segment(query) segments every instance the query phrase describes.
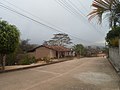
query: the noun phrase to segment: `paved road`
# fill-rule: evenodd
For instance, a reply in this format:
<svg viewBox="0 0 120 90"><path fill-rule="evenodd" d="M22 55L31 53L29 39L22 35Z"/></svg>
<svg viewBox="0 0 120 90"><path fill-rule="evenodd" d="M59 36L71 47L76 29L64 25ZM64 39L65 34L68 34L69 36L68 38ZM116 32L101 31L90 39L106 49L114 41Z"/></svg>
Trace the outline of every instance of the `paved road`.
<svg viewBox="0 0 120 90"><path fill-rule="evenodd" d="M41 67L34 68L26 70L12 72L0 74L0 90L120 90L119 85L120 87L120 79L118 75L116 73L113 68L105 58L85 58L81 59L77 59L60 63L50 65Z"/></svg>

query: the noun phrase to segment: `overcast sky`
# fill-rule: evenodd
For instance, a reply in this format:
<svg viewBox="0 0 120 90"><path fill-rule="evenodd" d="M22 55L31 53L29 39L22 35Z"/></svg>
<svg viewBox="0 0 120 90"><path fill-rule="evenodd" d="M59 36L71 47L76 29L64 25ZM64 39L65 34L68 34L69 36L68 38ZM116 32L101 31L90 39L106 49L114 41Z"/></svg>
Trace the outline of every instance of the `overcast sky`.
<svg viewBox="0 0 120 90"><path fill-rule="evenodd" d="M98 23L94 20L92 24L89 23L87 15L91 10L91 5L93 0L0 0L0 2L1 2L10 7L11 7L21 13L31 18L51 27L59 30L64 33L66 33L71 36L72 41L74 44L81 43L87 45L103 45L103 44L106 34L108 31L109 30L107 22L103 21L105 22L101 25L95 24ZM36 44L42 44L44 40L48 40L53 37L53 34L58 33L60 33L59 32L42 25L39 24L22 16L10 11L5 9L2 7L0 7L0 17L4 20L8 21L8 22L17 26L21 33L21 38L24 39L30 39L30 42ZM19 9L17 9L20 8L22 9L32 14L32 15L29 14ZM16 6L18 7L18 8L11 5L8 3L11 3Z"/></svg>

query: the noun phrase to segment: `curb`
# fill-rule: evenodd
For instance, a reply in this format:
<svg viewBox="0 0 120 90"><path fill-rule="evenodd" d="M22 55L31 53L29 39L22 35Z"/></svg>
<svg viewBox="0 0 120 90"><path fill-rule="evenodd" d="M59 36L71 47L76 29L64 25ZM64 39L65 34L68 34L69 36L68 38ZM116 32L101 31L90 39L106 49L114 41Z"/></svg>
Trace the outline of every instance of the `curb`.
<svg viewBox="0 0 120 90"><path fill-rule="evenodd" d="M49 65L59 63L67 61L75 60L73 59L69 60L62 60L49 63L45 64L38 65L25 67L15 68L17 69L12 69L8 70L0 71L0 73L4 73L16 71L24 70L37 67Z"/></svg>
<svg viewBox="0 0 120 90"><path fill-rule="evenodd" d="M120 72L120 71L112 61L108 58L108 60L113 67L116 71L116 72Z"/></svg>
<svg viewBox="0 0 120 90"><path fill-rule="evenodd" d="M117 73L118 75L119 76L120 76L120 72L119 68L117 68L115 64L109 59L111 58L108 58L108 60Z"/></svg>

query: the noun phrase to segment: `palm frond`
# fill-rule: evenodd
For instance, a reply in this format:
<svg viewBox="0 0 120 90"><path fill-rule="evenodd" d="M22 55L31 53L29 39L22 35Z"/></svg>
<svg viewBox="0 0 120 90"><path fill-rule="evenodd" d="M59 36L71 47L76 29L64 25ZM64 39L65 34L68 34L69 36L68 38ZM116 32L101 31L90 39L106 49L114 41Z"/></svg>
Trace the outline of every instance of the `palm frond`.
<svg viewBox="0 0 120 90"><path fill-rule="evenodd" d="M88 14L88 19L90 22L93 18L97 17L98 19L98 21L101 25L103 14L107 12L110 12L111 16L110 14L109 17L110 26L114 23L112 22L116 22L118 19L117 20L115 16L117 15L115 14L120 15L120 1L118 0L94 0L92 4L92 7L94 7L93 11Z"/></svg>

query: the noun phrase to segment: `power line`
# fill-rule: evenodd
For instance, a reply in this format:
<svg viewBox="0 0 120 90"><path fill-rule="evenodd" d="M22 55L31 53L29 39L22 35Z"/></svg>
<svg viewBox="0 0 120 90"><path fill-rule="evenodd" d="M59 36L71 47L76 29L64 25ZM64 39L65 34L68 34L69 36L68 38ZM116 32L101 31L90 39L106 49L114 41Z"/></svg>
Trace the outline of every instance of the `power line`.
<svg viewBox="0 0 120 90"><path fill-rule="evenodd" d="M34 15L29 12L22 9L9 2L5 0L4 1L13 6L21 10L26 13L31 15L32 16L36 17L36 18L40 19L40 18ZM81 39L77 37L78 40L79 39L82 41L89 42L90 44L90 41L88 41ZM58 27L56 27L56 26L49 23L51 25L55 27L56 28L58 28ZM77 35L74 36L69 34L71 36L75 38L76 38L75 36ZM59 29L59 31L63 29L60 28ZM48 23L48 22L47 21L47 23Z"/></svg>
<svg viewBox="0 0 120 90"><path fill-rule="evenodd" d="M80 15L74 8L70 6L67 2L62 0L57 0L64 6L66 7L63 9L69 9L70 11L70 12L74 13L75 17L76 15L78 19L79 18L81 21Z"/></svg>
<svg viewBox="0 0 120 90"><path fill-rule="evenodd" d="M65 32L59 30L47 25L36 20L32 18L21 13L17 11L6 5L0 2L2 5L0 5L2 7L13 12L22 16L35 22L39 24L49 28L55 31L63 33ZM92 43L88 41L87 41L72 35L73 34L68 34L71 36L82 41ZM4 5L6 6L3 6Z"/></svg>
<svg viewBox="0 0 120 90"><path fill-rule="evenodd" d="M99 31L97 31L97 28L93 25L91 23L87 22L87 24L90 24L90 29L92 26L93 30L94 30L99 33L99 35L101 35L104 36L102 32ZM62 0L59 0L59 2L61 1L62 2L62 5L61 5L58 3L58 4L68 11L66 8L68 8L69 6L68 6L69 4L66 5L66 3L64 3L64 2L67 2L64 0L64 2L62 2ZM81 14L80 15L83 17L83 19L85 19L86 20L86 18L84 18L85 15L81 15ZM69 9L69 12L71 11L71 12L74 12L74 11ZM79 9L76 10L81 11ZM66 8L64 6L67 6ZM68 0L69 1L69 0ZM70 6L71 6L71 5ZM76 7L76 6L75 6ZM76 12L76 11L75 12Z"/></svg>
<svg viewBox="0 0 120 90"><path fill-rule="evenodd" d="M11 5L21 10L22 11L27 13L34 17L39 18L40 20L40 18L30 13L29 12L22 9L9 2L5 0L2 1L6 2ZM87 12L86 6L85 8L84 6L79 2L81 1L76 0L82 5L82 8L83 6L85 10L86 9ZM80 11L74 4L73 6L77 8L78 11ZM80 12L83 14L83 18L85 16L84 13ZM69 3L67 6L72 9L73 8L69 7ZM77 11L76 14L79 14ZM52 25L53 26L56 28L56 26ZM73 12L74 14L74 10L75 10L74 8ZM95 28L97 27L92 26ZM68 3L66 2L65 0L66 4ZM71 2L72 1L70 1L70 2ZM70 12L70 11L69 10L69 12ZM72 13L71 12L71 14L72 14ZM48 22L47 21L47 23L48 23ZM50 24L50 23L49 22L49 24ZM91 23L90 22L90 24L91 24ZM57 26L57 28L58 28L58 27ZM60 29L60 28L59 27L59 29ZM68 0L68 1L69 1L69 0Z"/></svg>
<svg viewBox="0 0 120 90"><path fill-rule="evenodd" d="M77 0L80 5L86 10L84 11L88 11L86 7L79 1L81 0Z"/></svg>
<svg viewBox="0 0 120 90"><path fill-rule="evenodd" d="M76 9L75 10L77 10L78 12L81 12L79 14L81 14L82 16L85 16L86 15L79 10L79 8L74 3L69 0L68 0L69 3L71 3L69 4L71 7ZM67 2L65 1L67 3ZM71 6L71 5L73 5ZM70 4L71 4L71 5ZM73 6L73 7L72 6Z"/></svg>
<svg viewBox="0 0 120 90"><path fill-rule="evenodd" d="M62 6L63 8L66 9L67 11L70 12L71 14L78 16L79 19L82 19L79 17L81 15L78 12L76 12L76 10L73 7L70 7L68 4L62 2L62 1L58 0L58 2L55 0L59 5ZM73 9L72 11L71 9ZM84 20L85 18L83 18ZM86 24L88 24L87 22ZM72 8L70 9L70 8ZM91 27L91 26L90 27Z"/></svg>
<svg viewBox="0 0 120 90"><path fill-rule="evenodd" d="M65 4L59 0L55 0L57 3L65 9L72 14L78 16L78 18L81 19L79 16L80 15L77 11L76 14L73 10L71 13L71 10L68 5ZM58 1L59 2L57 2L57 1ZM73 9L73 8L72 7L72 9Z"/></svg>
<svg viewBox="0 0 120 90"><path fill-rule="evenodd" d="M30 18L30 17L16 11L12 9L9 8L11 7L6 6L8 7L1 5L0 6L2 7L13 12L22 16L35 22L42 25L54 30L58 32L62 32L54 28L40 22L32 18ZM1 1L0 3L2 4Z"/></svg>
<svg viewBox="0 0 120 90"><path fill-rule="evenodd" d="M81 0L75 0L78 1L79 4L83 7L86 12L88 12L87 8L79 1ZM96 29L95 25L91 23L90 24ZM98 28L101 30L103 29ZM101 33L103 34L102 31Z"/></svg>
<svg viewBox="0 0 120 90"><path fill-rule="evenodd" d="M94 27L91 23L87 23L89 22L85 19L87 18L84 18L84 15L82 15L83 13L82 14L77 12L74 8L75 7L71 7L74 6L76 7L76 6L72 4L74 3L70 3L73 5L72 6L69 4L65 1L63 2L62 0L58 0L59 4L58 2L59 6L61 2L62 6L62 7L68 11L67 9L69 9L69 12L72 13L73 13L77 16L78 16L79 19L81 19L79 16L81 15L83 18L83 20L85 20L87 25L88 24L90 24L90 29L92 26L93 30L94 30L99 33L99 34L103 36L103 33L99 32L101 31L96 31L96 27ZM78 8L76 9L79 11L80 11ZM69 2L70 2L70 1L69 0ZM64 6L66 7L63 7Z"/></svg>
<svg viewBox="0 0 120 90"><path fill-rule="evenodd" d="M71 12L71 8L63 3L63 2L59 0L55 0L56 2L66 10L73 15L76 15L77 17L77 13L76 13L72 10Z"/></svg>
<svg viewBox="0 0 120 90"><path fill-rule="evenodd" d="M91 26L90 27L92 26L93 30L94 30L102 35L104 34L99 31L99 32L95 30L96 29L96 27L94 27L92 24L87 22L86 18L84 17L85 15L82 15L82 14L85 14L81 12L80 14L70 5L66 1L63 2L61 0L58 0L58 2L57 2L59 5L62 6L63 8L66 9L67 11L70 12L70 13L75 15L78 16L79 19L82 19L79 17L81 15L83 17L83 20L86 20L87 23L86 24L90 24ZM80 12L80 10L71 1L69 1ZM61 4L63 4L61 5ZM82 14L81 14L82 13Z"/></svg>
<svg viewBox="0 0 120 90"><path fill-rule="evenodd" d="M78 7L72 2L69 0L68 0L71 4L71 5L75 6L73 7L77 9L75 10L77 10L81 13L80 14L83 18L83 19L87 21L85 17L86 17L86 15L80 11ZM101 32L96 30L97 28L93 25L92 24L87 22L91 27L92 25L93 30L94 30L99 33L103 36L103 33ZM65 2L66 2L66 1L65 0Z"/></svg>

